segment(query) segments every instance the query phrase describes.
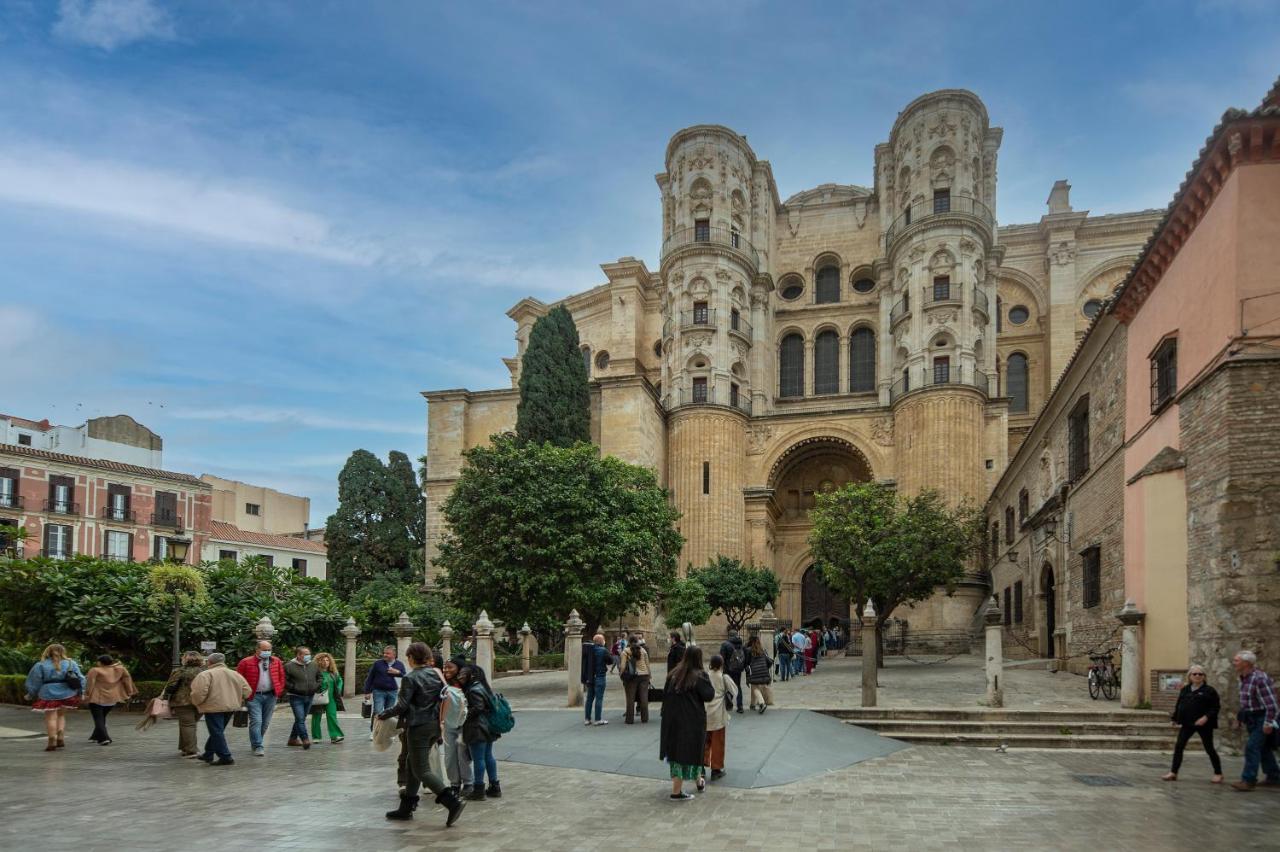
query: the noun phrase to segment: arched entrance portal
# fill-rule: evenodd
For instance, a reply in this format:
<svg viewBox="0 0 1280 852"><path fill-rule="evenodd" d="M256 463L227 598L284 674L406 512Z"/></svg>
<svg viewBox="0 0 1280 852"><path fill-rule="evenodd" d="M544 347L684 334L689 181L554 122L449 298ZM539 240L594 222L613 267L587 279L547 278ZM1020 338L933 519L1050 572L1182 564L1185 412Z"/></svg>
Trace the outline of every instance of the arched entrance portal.
<svg viewBox="0 0 1280 852"><path fill-rule="evenodd" d="M1043 645L1046 649L1046 657L1053 658L1057 657L1056 648L1056 586L1053 570L1050 565L1045 564L1042 569L1041 583L1044 612L1045 637Z"/></svg>
<svg viewBox="0 0 1280 852"><path fill-rule="evenodd" d="M849 626L850 603L847 597L841 595L829 586L816 565L810 565L803 574L801 586L801 623L807 626L818 620L825 626L833 626L838 624L845 628Z"/></svg>

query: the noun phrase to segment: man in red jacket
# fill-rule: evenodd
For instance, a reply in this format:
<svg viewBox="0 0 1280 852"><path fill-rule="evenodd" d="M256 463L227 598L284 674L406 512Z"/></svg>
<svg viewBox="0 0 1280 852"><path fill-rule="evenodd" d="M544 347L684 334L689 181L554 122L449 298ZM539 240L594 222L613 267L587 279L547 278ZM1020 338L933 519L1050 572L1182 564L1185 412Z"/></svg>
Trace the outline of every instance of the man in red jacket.
<svg viewBox="0 0 1280 852"><path fill-rule="evenodd" d="M272 654L272 643L263 639L258 643L256 655L239 660L236 671L249 683L252 694L246 703L249 716L249 729L252 751L255 756L264 756L265 736L277 702L284 692L285 676L282 660Z"/></svg>

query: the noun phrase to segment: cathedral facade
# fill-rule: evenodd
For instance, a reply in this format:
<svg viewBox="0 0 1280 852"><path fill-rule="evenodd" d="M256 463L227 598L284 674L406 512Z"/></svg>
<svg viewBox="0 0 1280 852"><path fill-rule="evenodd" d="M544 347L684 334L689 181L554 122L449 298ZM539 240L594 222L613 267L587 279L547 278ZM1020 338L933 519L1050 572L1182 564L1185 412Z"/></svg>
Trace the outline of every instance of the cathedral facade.
<svg viewBox="0 0 1280 852"><path fill-rule="evenodd" d="M892 483L904 494L934 487L950 500L983 504L1101 304L1132 264L1160 218L1159 210L1095 217L1071 208L1067 182L1057 181L1038 224L999 225L996 171L1002 134L977 96L963 89L921 95L904 108L875 152L873 186L827 184L781 199L768 161L759 158L743 136L723 126L701 125L680 130L671 138L657 182L662 206L661 252L656 270L630 256L602 265L605 283L562 300L576 321L592 383L592 431L601 451L654 470L681 514L681 570L723 554L772 568L782 584L777 616L794 622L851 618L851 605L824 585L808 553L809 512L817 491L868 480ZM442 533L440 507L461 472L463 451L515 426L520 361L533 323L552 306L526 298L507 311L517 328L510 389L425 391L428 402L428 561ZM956 592L897 612L913 648L966 648L989 583L977 568Z"/></svg>

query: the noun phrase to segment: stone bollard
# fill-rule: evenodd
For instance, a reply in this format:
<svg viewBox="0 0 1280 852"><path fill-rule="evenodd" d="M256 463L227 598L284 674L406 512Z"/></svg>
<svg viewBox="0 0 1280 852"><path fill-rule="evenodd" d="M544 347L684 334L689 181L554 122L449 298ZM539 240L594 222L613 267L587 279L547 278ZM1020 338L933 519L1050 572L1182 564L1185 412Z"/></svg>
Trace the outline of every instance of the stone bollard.
<svg viewBox="0 0 1280 852"><path fill-rule="evenodd" d="M582 661L582 637L585 626L576 609L573 609L564 627L565 643L564 648L567 682L567 707L575 707L581 705L583 698L582 685L580 681Z"/></svg>
<svg viewBox="0 0 1280 852"><path fill-rule="evenodd" d="M344 680L343 695L347 697L355 696L356 670L356 641L361 632L353 617L349 617L345 626L341 630L345 640L344 672L343 676Z"/></svg>
<svg viewBox="0 0 1280 852"><path fill-rule="evenodd" d="M878 645L875 626L876 612L870 599L868 599L862 615L863 653L861 663L861 706L866 707L877 707Z"/></svg>
<svg viewBox="0 0 1280 852"><path fill-rule="evenodd" d="M475 664L483 670L489 683L492 684L494 675L494 668L493 623L489 618L486 611L482 610L478 619L473 626L476 638Z"/></svg>
<svg viewBox="0 0 1280 852"><path fill-rule="evenodd" d="M986 654L986 671L987 683L986 702L989 707L1003 707L1002 667L1003 663L1002 636L1002 627L1003 615L998 602L993 595L993 601L984 618L985 624Z"/></svg>
<svg viewBox="0 0 1280 852"><path fill-rule="evenodd" d="M1145 617L1145 613L1137 609L1133 599L1128 599L1116 617L1123 625L1121 645L1121 706L1127 709L1135 709L1143 699L1142 666L1142 627Z"/></svg>
<svg viewBox="0 0 1280 852"><path fill-rule="evenodd" d="M771 602L766 604L759 622L759 638L767 656L773 657L775 653L774 641L778 623Z"/></svg>
<svg viewBox="0 0 1280 852"><path fill-rule="evenodd" d="M528 674L530 670L530 640L531 629L527 620L519 630L522 640L521 644L522 656L522 674Z"/></svg>
<svg viewBox="0 0 1280 852"><path fill-rule="evenodd" d="M402 612L392 627L392 632L396 639L397 655L400 660L405 660L408 646L412 640L412 636L416 628L409 618L406 612Z"/></svg>
<svg viewBox="0 0 1280 852"><path fill-rule="evenodd" d="M254 627L254 634L257 639L261 641L271 641L276 631L269 617L264 615Z"/></svg>
<svg viewBox="0 0 1280 852"><path fill-rule="evenodd" d="M440 631L442 655L447 662L452 656L452 639L454 632L449 621L445 620L442 625Z"/></svg>

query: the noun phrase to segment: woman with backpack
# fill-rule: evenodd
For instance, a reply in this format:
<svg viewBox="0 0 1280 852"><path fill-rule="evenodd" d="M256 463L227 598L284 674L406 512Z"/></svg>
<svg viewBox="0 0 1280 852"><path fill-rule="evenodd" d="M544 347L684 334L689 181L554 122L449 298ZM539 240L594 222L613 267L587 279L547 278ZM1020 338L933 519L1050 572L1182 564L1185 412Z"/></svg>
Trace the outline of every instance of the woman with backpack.
<svg viewBox="0 0 1280 852"><path fill-rule="evenodd" d="M687 645L680 662L667 676L664 686L660 738L660 759L668 761L672 785L671 800L680 802L692 800L693 796L683 791L683 781L698 781L703 775L703 763L705 755L707 720L706 703L715 698L715 690L707 673L703 668L703 651L698 645Z"/></svg>
<svg viewBox="0 0 1280 852"><path fill-rule="evenodd" d="M65 712L79 707L84 688L84 676L78 664L73 660L67 659L64 646L58 644L51 644L43 650L40 660L31 669L25 682L25 691L28 699L33 701L32 711L43 713L48 743L44 751L52 751L65 746Z"/></svg>
<svg viewBox="0 0 1280 852"><path fill-rule="evenodd" d="M746 655L746 678L750 693L750 707L760 714L765 712L766 707L773 704L771 685L773 660L768 656L758 635L750 639Z"/></svg>
<svg viewBox="0 0 1280 852"><path fill-rule="evenodd" d="M461 795L469 796L473 789L473 766L468 748L463 740L463 726L459 721L465 722L467 714L467 702L459 677L461 671L467 664L464 657L456 657L443 664L442 671L448 688L450 704L444 712L443 758L450 785L458 789Z"/></svg>
<svg viewBox="0 0 1280 852"><path fill-rule="evenodd" d="M706 735L703 761L704 767L711 767L710 780L714 781L724 776L726 733L729 720L729 707L733 704L737 694L737 688L732 678L724 672L724 659L717 654L710 658L708 676L714 691L714 697L706 703ZM698 791L705 789L706 776L700 776L697 783Z"/></svg>
<svg viewBox="0 0 1280 852"><path fill-rule="evenodd" d="M790 679L792 671L792 659L794 651L790 636L786 629L781 629L775 637L775 649L780 679L785 682Z"/></svg>
<svg viewBox="0 0 1280 852"><path fill-rule="evenodd" d="M493 749L493 744L501 735L492 729L490 715L495 705L495 699L489 686L484 670L473 664L463 668L459 675L459 681L463 688L467 703L467 715L462 729L464 741L468 747L473 765L473 788L467 799L482 802L488 797L497 798L502 796ZM486 772L490 783L487 790L484 783Z"/></svg>
<svg viewBox="0 0 1280 852"><path fill-rule="evenodd" d="M641 724L647 724L649 719L648 696L651 680L648 654L641 639L637 636L633 636L622 653L619 669L624 691L626 706L624 720L625 724L633 724L637 703L639 707Z"/></svg>

